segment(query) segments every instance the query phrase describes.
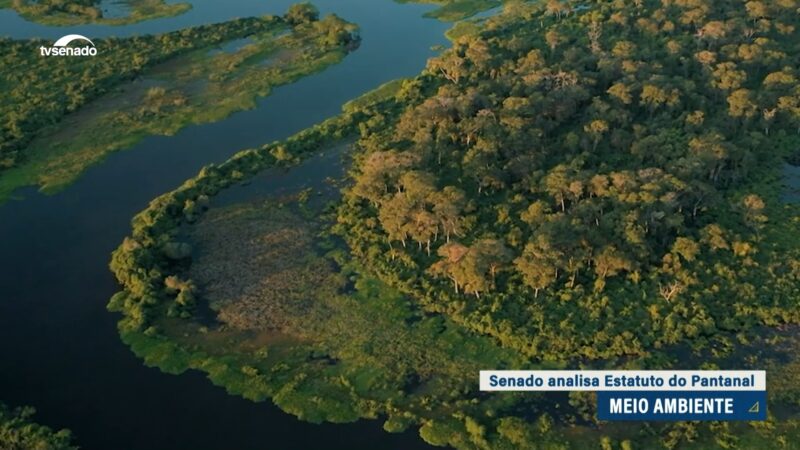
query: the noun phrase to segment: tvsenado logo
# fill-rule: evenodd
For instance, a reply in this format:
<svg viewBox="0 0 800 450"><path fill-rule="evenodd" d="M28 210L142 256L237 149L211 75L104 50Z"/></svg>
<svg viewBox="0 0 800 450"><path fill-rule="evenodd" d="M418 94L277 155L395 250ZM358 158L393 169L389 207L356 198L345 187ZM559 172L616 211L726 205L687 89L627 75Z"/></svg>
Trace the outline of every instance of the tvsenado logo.
<svg viewBox="0 0 800 450"><path fill-rule="evenodd" d="M40 49L41 56L93 56L97 55L97 50L91 40L81 35L75 34L71 34L62 37L55 42L52 47L41 46ZM76 40L88 42L89 45L70 47L69 44Z"/></svg>

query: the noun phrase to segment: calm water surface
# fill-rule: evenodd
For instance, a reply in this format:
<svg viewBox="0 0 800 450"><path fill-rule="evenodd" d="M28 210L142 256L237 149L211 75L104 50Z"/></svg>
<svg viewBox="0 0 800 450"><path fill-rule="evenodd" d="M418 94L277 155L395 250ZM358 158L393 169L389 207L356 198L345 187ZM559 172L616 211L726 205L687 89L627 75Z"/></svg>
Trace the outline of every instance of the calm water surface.
<svg viewBox="0 0 800 450"><path fill-rule="evenodd" d="M108 269L109 254L129 231L129 219L157 195L172 189L209 162L220 162L239 150L282 138L336 114L343 103L389 80L419 73L435 45L447 45L443 35L447 25L421 17L428 7L398 4L385 0L324 0L315 2L324 13L333 12L361 26L362 46L341 64L276 90L253 110L238 113L219 123L189 127L172 137L152 137L90 169L78 182L55 196L43 196L31 189L20 192L21 198L0 207L0 399L13 405L30 404L38 409L37 419L51 426L72 428L83 449L121 450L134 449L167 450L324 449L413 449L426 447L413 431L395 436L384 432L378 420L342 425L314 425L301 422L268 403L254 403L227 394L196 371L175 377L146 367L119 340L116 330L117 316L105 311L107 300L118 288ZM90 38L160 32L244 16L283 13L293 0L197 0L194 9L185 15L121 27L90 26L48 27L26 22L10 10L0 10L0 36L54 38L77 32ZM318 170L313 163L300 170ZM296 177L297 173L279 176Z"/></svg>

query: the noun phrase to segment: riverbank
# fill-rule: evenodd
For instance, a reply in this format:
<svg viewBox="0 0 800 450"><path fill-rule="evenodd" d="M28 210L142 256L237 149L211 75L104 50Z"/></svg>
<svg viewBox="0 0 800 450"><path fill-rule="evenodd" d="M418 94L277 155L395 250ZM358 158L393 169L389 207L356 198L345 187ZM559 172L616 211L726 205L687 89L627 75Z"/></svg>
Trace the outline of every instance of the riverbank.
<svg viewBox="0 0 800 450"><path fill-rule="evenodd" d="M340 62L358 43L356 27L334 16L320 20L291 26L279 18L260 19L259 26L215 40L213 44L201 41L186 50L160 58L158 64L151 64L105 83L103 94L53 125L39 132L12 167L0 172L0 203L22 186L37 185L45 192L53 193L71 183L90 166L99 162L111 152L130 147L149 135L172 135L185 126L218 121L235 112L255 107L257 98L267 96L274 87L286 84ZM213 49L226 42L236 44L226 51ZM211 36L228 25L220 24L207 31ZM114 42L115 48L125 48L126 42ZM97 43L102 48L107 41L101 41Z"/></svg>

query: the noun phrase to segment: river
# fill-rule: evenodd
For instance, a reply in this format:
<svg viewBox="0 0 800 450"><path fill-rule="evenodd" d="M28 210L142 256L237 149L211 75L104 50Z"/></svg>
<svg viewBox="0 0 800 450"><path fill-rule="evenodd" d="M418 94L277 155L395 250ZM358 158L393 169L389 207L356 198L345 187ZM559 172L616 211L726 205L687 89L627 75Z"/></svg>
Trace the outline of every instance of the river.
<svg viewBox="0 0 800 450"><path fill-rule="evenodd" d="M147 450L345 449L356 450L428 448L413 430L402 434L385 434L379 420L340 425L303 423L268 403L253 403L226 393L196 371L175 377L144 366L120 341L115 327L119 316L106 312L105 304L118 287L108 268L110 253L130 231L129 219L154 197L175 187L207 163L224 161L236 151L286 137L337 113L343 103L391 79L418 74L436 45L448 45L443 35L449 25L421 17L431 7L399 4L386 0L316 0L323 13L333 12L361 26L362 46L338 65L273 91L272 95L260 100L256 109L237 113L218 123L187 127L173 137L151 137L89 169L76 183L54 196L44 196L29 188L18 193L21 198L0 207L0 399L12 405L32 405L39 410L35 420L55 428L70 427L82 448L92 450ZM54 39L69 33L83 34L90 38L160 32L245 16L283 13L293 0L198 0L188 14L120 27L96 26L48 27L26 22L10 10L0 10L0 35Z"/></svg>

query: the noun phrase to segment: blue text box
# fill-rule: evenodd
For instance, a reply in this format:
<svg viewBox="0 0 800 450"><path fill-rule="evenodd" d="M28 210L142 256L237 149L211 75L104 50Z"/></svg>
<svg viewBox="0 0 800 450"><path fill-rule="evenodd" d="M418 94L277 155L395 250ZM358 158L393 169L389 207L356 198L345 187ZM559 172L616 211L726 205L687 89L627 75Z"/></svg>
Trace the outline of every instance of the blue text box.
<svg viewBox="0 0 800 450"><path fill-rule="evenodd" d="M597 416L600 421L693 421L697 420L744 421L763 421L767 419L766 391L598 391L597 396Z"/></svg>

